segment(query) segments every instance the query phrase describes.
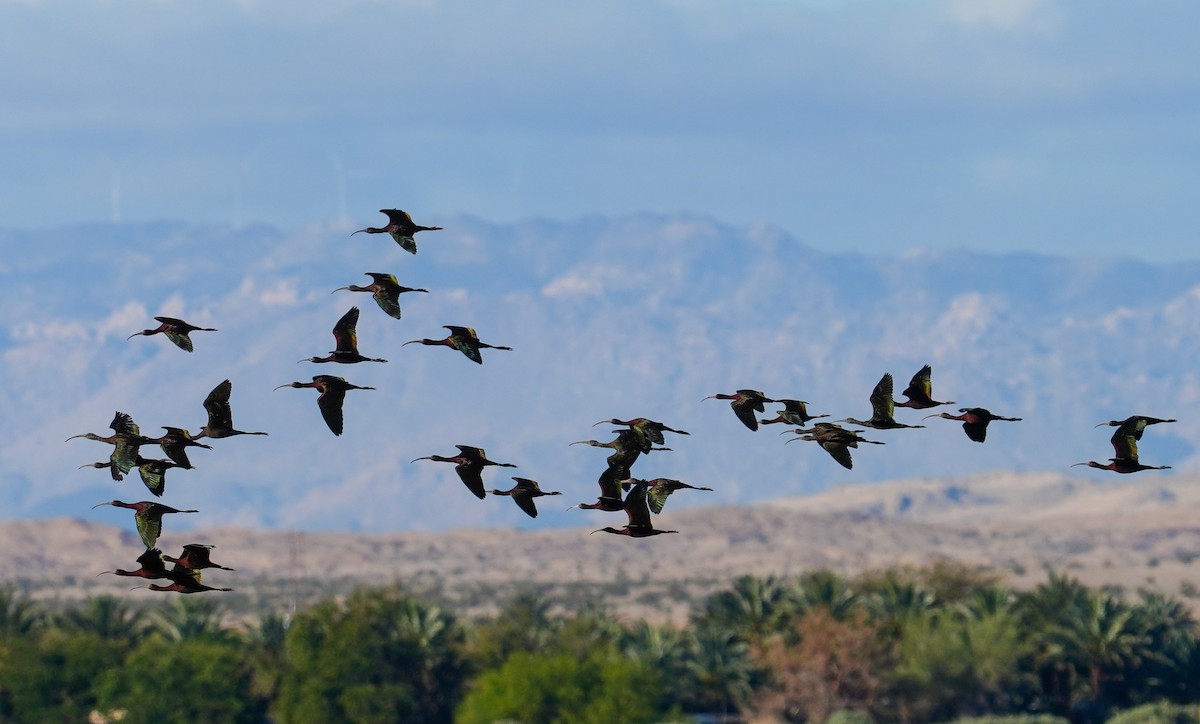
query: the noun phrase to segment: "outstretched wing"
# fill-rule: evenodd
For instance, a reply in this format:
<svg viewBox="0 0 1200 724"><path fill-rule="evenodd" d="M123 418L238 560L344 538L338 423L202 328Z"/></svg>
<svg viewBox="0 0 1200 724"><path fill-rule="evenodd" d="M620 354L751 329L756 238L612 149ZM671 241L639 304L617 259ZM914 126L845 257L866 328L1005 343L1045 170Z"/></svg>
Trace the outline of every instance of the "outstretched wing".
<svg viewBox="0 0 1200 724"><path fill-rule="evenodd" d="M232 428L231 408L229 403L232 385L231 381L227 379L215 387L206 398L203 404L209 419L208 424L209 428Z"/></svg>
<svg viewBox="0 0 1200 724"><path fill-rule="evenodd" d="M893 379L891 373L885 373L874 389L870 397L873 413L872 420L890 420L894 418Z"/></svg>
<svg viewBox="0 0 1200 724"><path fill-rule="evenodd" d="M341 317L333 329L337 352L357 352L356 326L360 315L359 307L355 306Z"/></svg>
<svg viewBox="0 0 1200 724"><path fill-rule="evenodd" d="M346 390L339 387L326 386L317 401L322 417L331 431L336 435L341 435L343 431L343 406Z"/></svg>
<svg viewBox="0 0 1200 724"><path fill-rule="evenodd" d="M932 400L931 369L931 365L924 365L912 378L908 386L902 393L907 398L912 401L926 402Z"/></svg>

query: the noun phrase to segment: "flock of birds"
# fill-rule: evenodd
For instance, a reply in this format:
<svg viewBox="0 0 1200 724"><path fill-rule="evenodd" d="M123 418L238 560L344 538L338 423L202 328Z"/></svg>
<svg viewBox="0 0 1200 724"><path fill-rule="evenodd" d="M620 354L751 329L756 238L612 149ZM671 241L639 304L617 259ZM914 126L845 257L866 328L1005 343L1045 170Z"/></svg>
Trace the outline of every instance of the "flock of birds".
<svg viewBox="0 0 1200 724"><path fill-rule="evenodd" d="M845 469L853 468L851 448L885 443L862 437L863 430L838 424L881 430L925 427L896 421L895 408L923 410L956 403L932 398L932 368L925 364L902 392L905 401L894 401L892 374L885 373L870 393L871 417L811 423L830 414L809 414L807 402L795 399L774 399L757 390L741 389L731 394L718 393L702 399L728 399L736 416L751 432L766 424L794 425L792 440L815 442ZM614 438L608 441L588 440L573 442L612 450L598 479L599 493L595 502L578 503L574 508L624 513L628 522L622 527L607 526L594 531L639 538L678 532L654 527L652 515L662 511L669 496L682 489L712 491L671 478L639 479L632 476L632 467L642 454L667 450L665 433L689 435L660 422L641 417L628 420L613 418L596 423L613 425ZM136 467L146 488L157 498L164 494L166 472L172 468L191 469L187 447L213 448L199 440L268 433L240 431L233 426L230 402L232 383L227 379L218 384L203 401L208 421L194 436L183 427L162 426L166 432L158 438L143 436L130 415L118 411L110 424L114 434L105 437L93 433L71 436L105 442L113 447L109 460L79 466L109 469L112 479L120 481ZM122 576L169 580L168 585L148 584L150 590L186 593L233 589L211 587L201 582L202 569L234 570L211 562L211 544L186 544L178 557L167 556L156 547L165 514L199 512L179 509L154 501L128 502L113 500L98 504L133 509L137 531L146 549L137 559L138 569L105 571ZM458 455L431 455L412 459L453 463L459 479L476 498L507 496L528 516L537 518L536 498L563 494L558 491L543 491L536 480L514 476L515 485L508 490L487 489L482 478L485 467L518 467L514 464L490 460L481 447L457 444ZM1115 455L1105 464L1090 460L1080 464L1122 473L1170 467L1145 465L1139 461L1138 444L1147 426L1176 420L1136 415L1099 424L1117 428L1110 439ZM344 433L343 410L346 393L351 390L374 390L335 375L317 374L308 382L296 381L275 387L310 388L318 390L317 406L325 424L335 436ZM359 353L357 331L360 309L354 305L333 326L335 348L325 356L310 356L300 362L351 364L388 361ZM429 290L402 286L393 274L368 272L373 282L367 286L348 285L332 291L370 292L379 308L390 317L401 320L400 294ZM483 343L471 326L443 325L450 333L443 339L418 339L403 343L450 347L477 364L483 364L482 349L507 350L511 347ZM397 209L381 209L390 222L384 227L368 227L351 233L389 234L403 250L417 254L415 233L442 229L414 224L409 214ZM960 421L968 439L983 444L992 421L1018 422L1022 418L999 416L982 407L963 407L956 416L944 411L924 417ZM192 332L218 330L195 326L181 319L158 316L159 326L132 334L129 338L163 334L181 350L193 352ZM141 446L158 444L167 459L143 458ZM783 405L772 419L759 418L770 402Z"/></svg>

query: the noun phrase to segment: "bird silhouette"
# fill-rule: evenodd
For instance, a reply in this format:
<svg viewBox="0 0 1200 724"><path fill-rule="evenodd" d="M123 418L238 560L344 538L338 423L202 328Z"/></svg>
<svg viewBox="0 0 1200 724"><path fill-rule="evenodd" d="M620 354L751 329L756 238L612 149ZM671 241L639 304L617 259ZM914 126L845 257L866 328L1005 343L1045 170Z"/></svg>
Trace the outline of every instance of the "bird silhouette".
<svg viewBox="0 0 1200 724"><path fill-rule="evenodd" d="M413 254L417 254L417 247L414 237L417 232L432 230L441 230L443 227L416 225L407 212L397 209L381 209L380 213L386 214L390 222L384 227L369 227L353 232L351 236L358 233L367 233L371 234L388 233L405 250Z"/></svg>
<svg viewBox="0 0 1200 724"><path fill-rule="evenodd" d="M96 575L113 574L120 576L137 577L148 579L159 579L172 577L165 565L163 556L160 550L156 548L148 548L135 560L140 564L139 568L134 570L116 569L112 571L104 571Z"/></svg>
<svg viewBox="0 0 1200 724"><path fill-rule="evenodd" d="M375 362L386 363L386 359L366 357L359 353L357 346L356 326L360 315L360 310L356 305L342 316L332 330L337 347L326 357L311 357L300 360L300 362L326 363L331 362L347 364L363 362Z"/></svg>
<svg viewBox="0 0 1200 724"><path fill-rule="evenodd" d="M169 460L148 459L137 454L135 465L146 488L155 496L162 496L165 489L165 474L168 469L181 466ZM98 462L81 465L80 468L86 467L103 468L112 468L115 464L111 461L108 462Z"/></svg>
<svg viewBox="0 0 1200 724"><path fill-rule="evenodd" d="M458 475L467 488L479 499L485 498L486 494L481 475L483 468L487 466L493 466L514 468L518 466L512 464L495 462L487 459L485 451L481 448L462 445L455 445L460 451L459 455L447 457L435 455L416 458L410 462L421 460L429 460L455 463L455 468Z"/></svg>
<svg viewBox="0 0 1200 724"><path fill-rule="evenodd" d="M592 446L612 449L614 452L608 456L607 463L609 467L631 467L641 454L653 451L668 451L672 448L662 447L656 447L645 437L633 428L618 431L616 436L613 440L606 442L594 440L586 440L573 442L569 445L584 444Z"/></svg>
<svg viewBox="0 0 1200 724"><path fill-rule="evenodd" d="M1118 458L1109 458L1109 463L1104 464L1094 461L1090 461L1073 464L1072 467L1084 465L1095 468L1107 470L1123 474L1135 473L1145 470L1160 470L1171 469L1171 466L1154 466L1141 464L1139 460L1135 458Z"/></svg>
<svg viewBox="0 0 1200 724"><path fill-rule="evenodd" d="M211 561L211 551L214 546L210 545L193 543L184 545L180 557L161 556L164 560L172 562L183 569L192 570L198 570L208 568L216 568L233 572L235 569L220 565Z"/></svg>
<svg viewBox="0 0 1200 724"><path fill-rule="evenodd" d="M437 340L429 339L421 339L405 342L403 346L415 343L432 346L447 346L457 350L478 364L482 364L483 360L480 350L484 348L511 351L512 347L491 345L480 341L474 329L469 327L450 325L442 325L452 333L445 338Z"/></svg>
<svg viewBox="0 0 1200 724"><path fill-rule="evenodd" d="M651 444L665 444L664 432L670 432L683 435L691 435L688 432L668 427L663 423L642 417L632 419L624 421L616 418L612 418L595 423L592 427L606 423L621 426L626 426L633 430L642 438L647 441L644 450L648 452Z"/></svg>
<svg viewBox="0 0 1200 724"><path fill-rule="evenodd" d="M925 409L943 405L954 404L953 401L938 402L932 399L931 395L932 391L931 378L932 371L930 365L925 365L912 377L909 384L902 393L907 399L903 402L895 403L895 407L906 407L914 409Z"/></svg>
<svg viewBox="0 0 1200 724"><path fill-rule="evenodd" d="M793 399L778 399L773 402L784 404L784 408L778 412L777 417L770 419L760 419L759 424L768 424L783 423L791 425L802 426L815 419L829 417L829 414L810 415L807 410L807 402Z"/></svg>
<svg viewBox="0 0 1200 724"><path fill-rule="evenodd" d="M396 319L402 319L402 311L398 300L400 294L407 292L419 292L428 293L428 289L418 288L411 288L401 285L394 275L385 273L367 272L367 275L373 278L373 283L367 286L349 285L335 289L332 293L342 290L348 290L354 292L371 292L376 303L385 313Z"/></svg>
<svg viewBox="0 0 1200 724"><path fill-rule="evenodd" d="M162 316L157 316L153 318L161 323L159 327L152 329L147 329L130 335L127 339L131 339L135 336L150 336L161 332L174 344L185 351L193 352L193 343L188 334L194 331L219 331L215 329L198 327L180 319Z"/></svg>
<svg viewBox="0 0 1200 724"><path fill-rule="evenodd" d="M641 480L634 478L621 481L622 488L628 490L638 483L645 483L648 489L647 500L650 510L655 514L660 514L665 505L667 498L673 493L679 490L686 489L705 491L712 491L712 488L706 487L694 486L675 479L665 478L657 478L649 480Z"/></svg>
<svg viewBox="0 0 1200 724"><path fill-rule="evenodd" d="M210 445L196 442L188 430L184 428L162 426L167 432L158 438L151 438L150 441L159 445L164 454L181 468L189 469L193 467L186 453L186 447L199 447L212 450Z"/></svg>
<svg viewBox="0 0 1200 724"><path fill-rule="evenodd" d="M997 416L984 408L959 408L960 415L952 415L945 412L927 416L923 419L928 419L932 417L961 421L963 429L969 439L981 443L985 442L988 424L993 420L1010 421L1021 421L1021 418Z"/></svg>
<svg viewBox="0 0 1200 724"><path fill-rule="evenodd" d="M1112 420L1098 424L1094 427L1107 426L1119 427L1118 431L1113 435L1134 435L1135 440L1141 440L1143 434L1147 426L1162 423L1175 423L1176 419L1165 419L1139 415L1133 415L1122 420Z"/></svg>
<svg viewBox="0 0 1200 724"><path fill-rule="evenodd" d="M203 404L208 416L208 420L205 426L201 428L195 437L197 439L205 437L215 439L231 437L237 435L267 435L267 432L249 432L233 429L230 399L232 385L231 381L226 379L215 387L206 398Z"/></svg>
<svg viewBox="0 0 1200 724"><path fill-rule="evenodd" d="M897 422L894 418L893 379L891 373L885 373L873 390L869 398L872 406L872 415L870 419L865 421L852 418L845 418L836 422L844 422L877 429L923 428L923 425L910 425Z"/></svg>
<svg viewBox="0 0 1200 724"><path fill-rule="evenodd" d="M211 591L229 592L235 590L227 587L212 587L201 583L201 570L190 570L177 565L172 568L171 584L164 586L156 584L149 584L146 588L156 591L173 592L189 594Z"/></svg>
<svg viewBox="0 0 1200 724"><path fill-rule="evenodd" d="M494 495L509 496L529 517L536 518L538 514L535 504L534 499L538 497L563 494L557 491L542 491L537 481L526 478L513 476L512 478L517 484L508 490L500 490L494 489L489 492Z"/></svg>
<svg viewBox="0 0 1200 724"><path fill-rule="evenodd" d="M800 436L788 441L802 440L816 442L836 461L847 469L853 469L853 461L849 448L858 448L859 443L883 445L884 443L866 439L860 436L857 431L846 429L834 423L823 423L815 423L811 429L795 429Z"/></svg>
<svg viewBox="0 0 1200 724"><path fill-rule="evenodd" d="M367 390L376 389L368 386L358 386L338 376L328 375L315 375L310 383L294 382L278 386L275 390L285 387L300 388L313 388L318 390L320 394L317 400L322 417L331 431L336 435L340 436L343 431L343 403L347 391L352 389Z"/></svg>
<svg viewBox="0 0 1200 724"><path fill-rule="evenodd" d="M114 500L96 504L93 508L108 505L135 510L135 521L139 536L147 548L154 548L162 529L162 515L173 513L195 513L200 511L194 510L180 510L160 503L149 501L143 501L135 503L129 503L118 500Z"/></svg>
<svg viewBox="0 0 1200 724"><path fill-rule="evenodd" d="M775 402L775 399L767 398L762 392L749 389L739 389L732 395L720 393L703 398L702 401L708 399L720 399L731 400L730 404L738 418L748 428L753 431L758 430L758 420L754 413L765 411L764 403Z"/></svg>
<svg viewBox="0 0 1200 724"><path fill-rule="evenodd" d="M127 413L117 411L109 427L114 430L114 434L109 436L100 436L93 433L88 433L72 436L66 439L84 438L113 445L113 450L110 456L110 465L94 465L94 467L109 467L113 479L119 481L136 466L140 446L155 441L140 434L140 428Z"/></svg>
<svg viewBox="0 0 1200 724"><path fill-rule="evenodd" d="M622 497L620 481L630 478L630 470L628 466L617 464L610 464L598 479L600 494L595 503L582 503L572 506L566 510L575 508L611 512L619 511L624 509L624 501Z"/></svg>
<svg viewBox="0 0 1200 724"><path fill-rule="evenodd" d="M648 503L648 484L644 481L639 481L634 484L625 497L623 506L628 518L628 524L619 529L609 526L591 532L604 532L638 538L679 532L675 530L666 530L654 528L652 524L650 510Z"/></svg>

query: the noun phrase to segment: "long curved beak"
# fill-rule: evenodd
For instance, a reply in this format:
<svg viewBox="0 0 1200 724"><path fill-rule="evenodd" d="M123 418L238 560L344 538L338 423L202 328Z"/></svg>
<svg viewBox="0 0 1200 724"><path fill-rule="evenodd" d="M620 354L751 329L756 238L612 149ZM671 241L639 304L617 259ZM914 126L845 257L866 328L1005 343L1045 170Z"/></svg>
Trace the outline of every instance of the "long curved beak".
<svg viewBox="0 0 1200 724"><path fill-rule="evenodd" d="M1083 465L1087 465L1087 463L1086 462L1083 462L1079 463L1073 464L1069 467L1081 466Z"/></svg>
<svg viewBox="0 0 1200 724"><path fill-rule="evenodd" d="M423 340L412 340L402 344L401 346L405 346L409 344L418 343L419 343Z"/></svg>
<svg viewBox="0 0 1200 724"><path fill-rule="evenodd" d="M272 389L274 391L284 387L289 387L293 386L289 383L287 384L283 384Z"/></svg>
<svg viewBox="0 0 1200 724"><path fill-rule="evenodd" d="M365 232L366 230L367 229L362 229L356 231L351 234L352 235L359 233Z"/></svg>
<svg viewBox="0 0 1200 724"><path fill-rule="evenodd" d="M349 286L344 286L331 291L331 294L341 290L347 290Z"/></svg>
<svg viewBox="0 0 1200 724"><path fill-rule="evenodd" d="M92 509L105 505L111 505L111 503L109 502L102 502L104 503L97 504L93 506L92 505Z"/></svg>
<svg viewBox="0 0 1200 724"><path fill-rule="evenodd" d="M77 434L79 435L74 435L67 438L65 441L69 441L71 439L80 438L85 437L85 434Z"/></svg>
<svg viewBox="0 0 1200 724"><path fill-rule="evenodd" d="M597 426L601 424L610 423L610 420L603 420L593 424L592 427L593 427Z"/></svg>
<svg viewBox="0 0 1200 724"><path fill-rule="evenodd" d="M423 457L419 457L410 461L410 464L420 460L431 459L433 459L429 456L425 456Z"/></svg>
<svg viewBox="0 0 1200 724"><path fill-rule="evenodd" d="M141 332L137 332L132 334L127 337L127 340L132 339L133 336L138 336L144 334Z"/></svg>

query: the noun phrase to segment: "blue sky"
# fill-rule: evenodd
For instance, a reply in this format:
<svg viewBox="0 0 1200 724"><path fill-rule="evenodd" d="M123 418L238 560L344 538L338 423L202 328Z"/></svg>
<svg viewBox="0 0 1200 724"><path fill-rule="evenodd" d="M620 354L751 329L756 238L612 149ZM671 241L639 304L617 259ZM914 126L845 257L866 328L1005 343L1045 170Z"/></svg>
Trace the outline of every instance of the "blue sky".
<svg viewBox="0 0 1200 724"><path fill-rule="evenodd" d="M1132 255L1155 261L1195 258L1200 72L1194 41L1200 5L1182 0L1147 3L1046 0L983 0L496 2L311 0L239 2L0 0L0 158L0 227L37 228L93 221L167 219L299 226L333 220L375 225L379 207L405 207L423 224L463 212L494 221L650 212L700 214L738 225L767 220L816 246L893 254L915 246Z"/></svg>

